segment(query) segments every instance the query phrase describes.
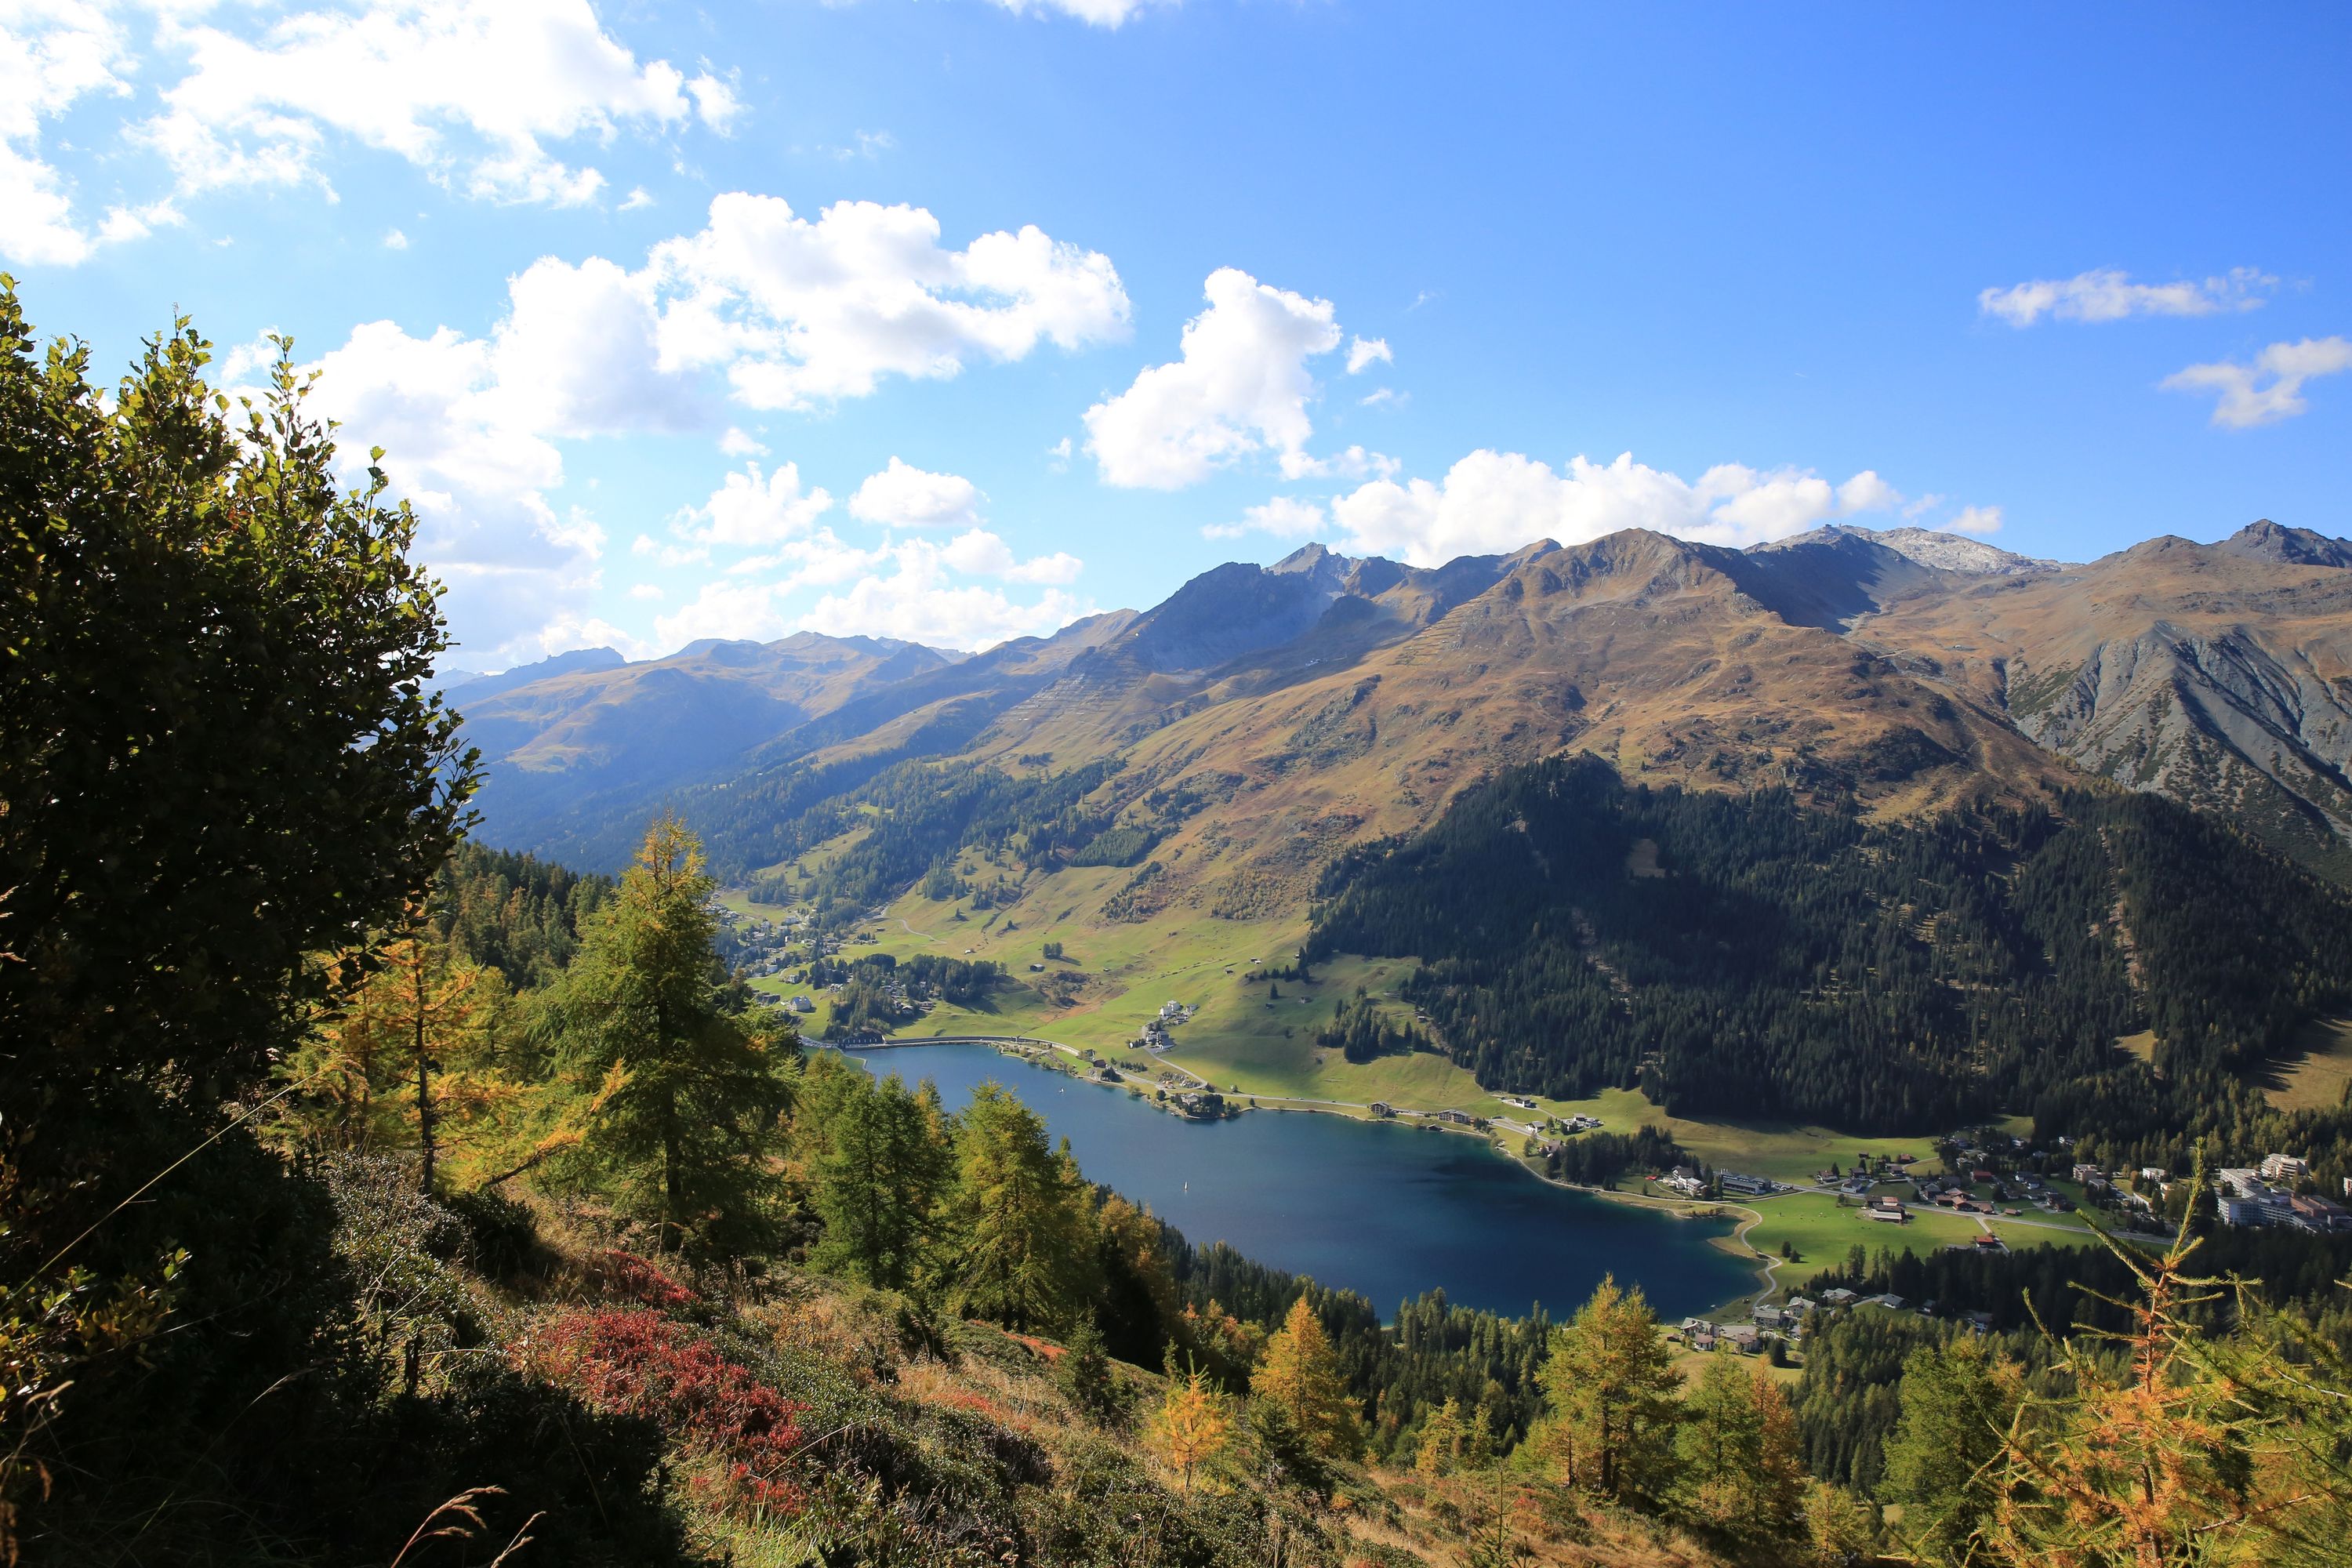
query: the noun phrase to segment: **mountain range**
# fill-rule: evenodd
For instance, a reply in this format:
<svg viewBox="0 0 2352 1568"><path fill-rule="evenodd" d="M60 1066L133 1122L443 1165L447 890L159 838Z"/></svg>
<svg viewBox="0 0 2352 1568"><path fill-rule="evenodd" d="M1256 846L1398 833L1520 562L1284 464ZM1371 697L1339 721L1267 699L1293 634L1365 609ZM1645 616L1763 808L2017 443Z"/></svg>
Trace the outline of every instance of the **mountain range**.
<svg viewBox="0 0 2352 1568"><path fill-rule="evenodd" d="M1467 784L1506 767L1570 752L1599 755L1629 781L1728 792L1778 785L1885 819L1931 815L1966 801L2039 799L2093 776L2213 811L2323 875L2352 880L2352 543L2263 520L2209 546L2168 535L2081 566L2035 560L1956 534L1834 527L1739 552L1638 531L1420 568L1307 546L1270 567L1230 563L1196 576L1151 610L1113 612L966 657L888 639L799 635L773 643L704 642L649 662L593 649L448 689L487 763L483 837L589 868L612 868L660 803L740 823L762 798L785 816L912 759L935 758L1045 777L1097 765L1091 807L1164 849L1155 898L1244 915L1298 911L1322 863L1349 844L1421 827ZM713 860L738 877L761 868L719 832Z"/></svg>

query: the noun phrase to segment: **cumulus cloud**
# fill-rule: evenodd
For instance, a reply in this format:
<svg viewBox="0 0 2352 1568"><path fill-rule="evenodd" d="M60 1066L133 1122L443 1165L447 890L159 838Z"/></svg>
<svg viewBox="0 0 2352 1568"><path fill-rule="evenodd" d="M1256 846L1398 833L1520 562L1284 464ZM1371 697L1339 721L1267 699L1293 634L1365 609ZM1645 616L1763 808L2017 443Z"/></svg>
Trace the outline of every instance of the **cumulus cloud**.
<svg viewBox="0 0 2352 1568"><path fill-rule="evenodd" d="M1969 534L1987 535L1999 531L2002 523L2002 509L1998 506L1970 506L1942 525L1945 531Z"/></svg>
<svg viewBox="0 0 2352 1568"><path fill-rule="evenodd" d="M999 6L1016 15L1058 15L1098 26L1115 30L1158 0L992 0Z"/></svg>
<svg viewBox="0 0 2352 1568"><path fill-rule="evenodd" d="M1286 496L1275 498L1264 503L1245 508L1241 521L1205 525L1202 530L1202 537L1213 540L1237 539L1256 531L1286 538L1306 537L1324 531L1329 520L1322 505L1314 501Z"/></svg>
<svg viewBox="0 0 2352 1568"><path fill-rule="evenodd" d="M1393 363L1393 355L1390 344L1383 339L1366 339L1360 336L1353 339L1347 358L1347 370L1349 374L1360 374L1375 363Z"/></svg>
<svg viewBox="0 0 2352 1568"><path fill-rule="evenodd" d="M664 130L698 119L714 130L727 130L738 109L730 89L707 73L691 79L664 60L643 63L601 27L586 0L376 0L354 10L305 9L278 18L247 37L211 26L182 26L167 11L159 26L163 40L187 51L189 72L162 93L163 111L141 124L136 136L165 157L185 192L247 184L328 183L320 158L336 135L405 159L454 190L493 200L573 205L592 198L605 182L594 167L566 164L549 146L583 138L604 143L623 129Z"/></svg>
<svg viewBox="0 0 2352 1568"><path fill-rule="evenodd" d="M1058 245L1034 228L982 237L961 252L940 247L936 220L919 209L845 205L804 223L781 201L722 195L702 232L654 248L645 267L545 257L509 279L506 310L484 337L443 329L420 339L388 321L369 323L321 362L320 408L391 452L386 468L426 519L420 554L451 583L450 611L460 636L478 651L526 647L539 626L572 615L598 581L584 534L546 500L564 476L558 440L711 430L726 390L755 406L862 395L886 374L952 375L968 357L1016 358L1045 342L1072 346L1124 328L1128 301L1107 258ZM833 503L787 463L770 471L750 465L640 551L671 566L708 561L711 548L766 549L806 531ZM931 476L897 463L866 488L861 513L902 526L969 527L977 521L978 491L955 476ZM732 426L719 442L730 458L761 454L761 443ZM232 352L230 380L252 376L265 351ZM913 480L945 486L924 506Z"/></svg>
<svg viewBox="0 0 2352 1568"><path fill-rule="evenodd" d="M2341 336L2269 344L2249 363L2220 362L2189 365L2161 383L2164 389L2217 395L2210 423L2225 428L2248 428L2282 420L2306 413L2308 405L2302 394L2306 381L2352 369L2352 342Z"/></svg>
<svg viewBox="0 0 2352 1568"><path fill-rule="evenodd" d="M764 477L759 463L749 463L743 470L730 473L704 505L681 515L674 523L674 531L695 544L758 548L770 547L808 532L814 521L833 506L833 497L821 487L803 490L797 465L787 461Z"/></svg>
<svg viewBox="0 0 2352 1568"><path fill-rule="evenodd" d="M1012 583L1064 585L1075 582L1083 568L1080 559L1062 552L1024 560L1017 559L1010 545L999 536L984 530L973 529L953 538L941 548L940 558L950 568L968 574L997 577Z"/></svg>
<svg viewBox="0 0 2352 1568"><path fill-rule="evenodd" d="M981 493L970 480L957 475L929 472L907 464L894 455L884 470L866 477L848 504L849 512L864 521L887 526L929 528L969 525L978 522Z"/></svg>
<svg viewBox="0 0 2352 1568"><path fill-rule="evenodd" d="M1224 268L1210 275L1203 289L1209 307L1184 326L1179 361L1144 369L1127 391L1086 411L1088 445L1107 482L1118 487L1174 489L1194 483L1243 455L1265 449L1299 462L1313 427L1306 406L1317 389L1306 361L1338 349L1342 339L1332 303L1265 285L1237 268Z"/></svg>
<svg viewBox="0 0 2352 1568"><path fill-rule="evenodd" d="M723 366L736 398L754 408L789 408L869 394L886 374L924 380L954 376L971 359L1017 361L1045 342L1068 350L1125 335L1130 305L1108 258L1054 240L1034 226L981 236L961 251L941 248L940 221L924 208L842 201L807 221L782 199L734 192L714 198L704 230L656 247L646 273L647 286L661 299L665 363L682 367Z"/></svg>
<svg viewBox="0 0 2352 1568"><path fill-rule="evenodd" d="M389 321L355 327L344 344L318 359L312 409L387 450L383 468L420 516L416 552L449 586L453 632L471 652L513 654L539 647L538 634L573 609L597 584L603 531L583 512L558 513L547 496L563 481L562 456L544 433L518 423L499 384L497 342L443 330L418 339ZM230 382L256 374L275 351L257 343L230 353L222 368ZM356 442L341 457L354 469L364 454Z"/></svg>
<svg viewBox="0 0 2352 1568"><path fill-rule="evenodd" d="M1331 501L1331 513L1350 547L1429 567L1464 554L1506 552L1543 538L1575 544L1627 528L1645 528L1699 542L1740 546L1782 537L1861 511L1885 510L1900 505L1903 498L1870 469L1835 486L1811 472L1787 468L1761 471L1738 464L1717 465L1693 480L1635 462L1629 452L1604 465L1578 455L1562 472L1525 455L1480 449L1457 461L1441 481L1378 479Z"/></svg>
<svg viewBox="0 0 2352 1568"><path fill-rule="evenodd" d="M47 5L0 7L0 254L20 264L69 266L82 261L104 241L140 237L148 226L116 225L113 234L92 233L76 216L71 192L60 173L42 155L41 127L84 98L100 93L126 94L131 58L124 32L106 5L77 0L53 0Z"/></svg>
<svg viewBox="0 0 2352 1568"><path fill-rule="evenodd" d="M2034 279L2005 288L1987 288L1979 294L1979 313L1999 318L2020 329L2045 318L2098 323L2145 315L2197 316L2259 308L2279 279L2252 268L2238 268L2222 276L2158 284L2136 284L2122 269L2093 269L2064 279Z"/></svg>
<svg viewBox="0 0 2352 1568"><path fill-rule="evenodd" d="M409 246L409 240L403 231L395 226L387 230L381 242L385 248L395 250L405 250Z"/></svg>
<svg viewBox="0 0 2352 1568"><path fill-rule="evenodd" d="M887 637L958 648L981 648L1013 637L1048 634L1087 612L1059 586L1075 579L1081 563L1066 553L1020 561L1003 539L976 529L943 542L921 537L867 550L846 544L824 529L761 562L762 576L706 583L690 604L656 621L656 642L670 647L703 636L771 639L800 630ZM1016 584L1055 584L1034 599L1022 600L990 584L959 581L957 577L988 577ZM811 587L826 590L803 611L793 608L793 595Z"/></svg>

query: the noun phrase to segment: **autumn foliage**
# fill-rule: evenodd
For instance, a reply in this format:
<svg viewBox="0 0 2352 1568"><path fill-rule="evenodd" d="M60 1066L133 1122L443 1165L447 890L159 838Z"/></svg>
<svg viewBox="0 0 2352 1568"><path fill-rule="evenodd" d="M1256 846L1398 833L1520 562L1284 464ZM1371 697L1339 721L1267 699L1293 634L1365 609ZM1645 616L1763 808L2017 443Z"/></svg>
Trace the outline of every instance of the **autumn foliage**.
<svg viewBox="0 0 2352 1568"><path fill-rule="evenodd" d="M556 1319L525 1352L534 1369L604 1413L636 1416L654 1422L683 1444L717 1462L718 1474L700 1480L722 1503L771 1513L797 1511L804 1496L793 1472L793 1459L803 1438L799 1421L808 1407L782 1395L700 1335L649 1310L602 1310L569 1312Z"/></svg>

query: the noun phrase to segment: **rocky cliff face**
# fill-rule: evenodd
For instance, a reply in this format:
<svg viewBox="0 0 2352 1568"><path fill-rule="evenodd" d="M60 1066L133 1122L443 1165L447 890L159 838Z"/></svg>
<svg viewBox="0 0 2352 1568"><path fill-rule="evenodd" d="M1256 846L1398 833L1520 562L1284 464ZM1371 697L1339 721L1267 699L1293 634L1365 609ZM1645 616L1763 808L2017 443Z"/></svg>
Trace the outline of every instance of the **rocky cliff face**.
<svg viewBox="0 0 2352 1568"><path fill-rule="evenodd" d="M1855 639L1888 649L2002 711L2023 736L2088 772L2223 814L2279 848L2339 879L2352 879L2352 543L2263 521L2211 546L2166 537L2083 566L1887 603L1853 623Z"/></svg>

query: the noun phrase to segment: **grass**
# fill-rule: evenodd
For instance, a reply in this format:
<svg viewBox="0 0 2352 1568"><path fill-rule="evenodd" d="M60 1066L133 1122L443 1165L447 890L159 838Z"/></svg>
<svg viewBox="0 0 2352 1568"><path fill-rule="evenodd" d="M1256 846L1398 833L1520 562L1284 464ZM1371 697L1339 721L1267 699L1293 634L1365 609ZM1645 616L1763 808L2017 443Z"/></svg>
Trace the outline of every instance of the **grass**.
<svg viewBox="0 0 2352 1568"><path fill-rule="evenodd" d="M2270 1103L2280 1110L2329 1110L2345 1104L2347 1089L2352 1087L2352 1019L2315 1020L2306 1025L2297 1041L2296 1052L2273 1063L2259 1080Z"/></svg>

